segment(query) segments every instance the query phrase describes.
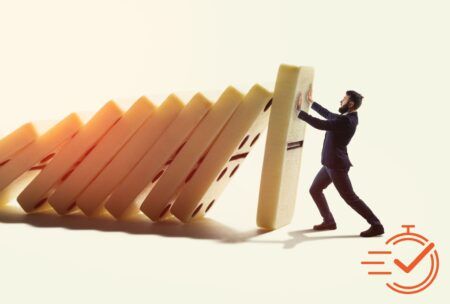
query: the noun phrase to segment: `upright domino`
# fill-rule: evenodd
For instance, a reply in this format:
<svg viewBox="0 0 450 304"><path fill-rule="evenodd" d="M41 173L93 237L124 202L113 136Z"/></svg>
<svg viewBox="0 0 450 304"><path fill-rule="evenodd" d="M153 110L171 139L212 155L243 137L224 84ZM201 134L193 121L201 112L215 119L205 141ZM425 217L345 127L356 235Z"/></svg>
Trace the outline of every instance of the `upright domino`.
<svg viewBox="0 0 450 304"><path fill-rule="evenodd" d="M76 113L72 113L65 118L56 125L51 128L36 140L14 155L14 157L2 166L0 168L0 191L4 190L10 184L28 170L34 169L38 170L44 167L54 155L55 151L61 147L65 143L81 128L82 122Z"/></svg>
<svg viewBox="0 0 450 304"><path fill-rule="evenodd" d="M114 190L105 203L106 210L116 218L122 218L138 211L137 197L147 188L154 186L158 179L169 165L188 139L197 126L211 108L211 102L198 92L189 102L179 114L174 121L164 132L156 142L139 162Z"/></svg>
<svg viewBox="0 0 450 304"><path fill-rule="evenodd" d="M296 116L296 102L298 94L302 92L302 110L309 111L309 104L304 99L308 90L312 85L314 72L312 68L281 65L279 69L275 87L266 143L260 187L257 217L257 226L267 229L276 229L290 223L292 219L296 201L299 173L301 163L302 149L306 124Z"/></svg>
<svg viewBox="0 0 450 304"><path fill-rule="evenodd" d="M122 148L107 166L81 194L76 201L78 206L86 215L90 215L101 208L104 201L125 176L130 172L157 140L166 128L168 128L180 111L183 109L184 105L175 95L170 95L155 111L155 113L148 119L144 123L131 138Z"/></svg>
<svg viewBox="0 0 450 304"><path fill-rule="evenodd" d="M0 140L0 167L8 162L13 155L37 139L38 133L32 123L28 123L23 125L11 133Z"/></svg>
<svg viewBox="0 0 450 304"><path fill-rule="evenodd" d="M117 104L113 101L109 101L85 124L69 143L62 148L54 157L51 163L42 170L22 192L17 198L18 202L27 213L36 210L46 202L48 196L53 188L63 180L89 152L94 146L121 117L123 112Z"/></svg>
<svg viewBox="0 0 450 304"><path fill-rule="evenodd" d="M232 87L228 87L223 93L196 129L194 133L183 147L165 172L161 176L140 207L141 211L154 221L162 220L168 215L172 203L179 191L194 172L203 159L209 148L226 123L243 100L243 96L239 91Z"/></svg>
<svg viewBox="0 0 450 304"><path fill-rule="evenodd" d="M79 195L100 172L107 166L110 161L116 154L127 142L136 131L153 112L155 107L147 98L142 97L133 104L92 150L74 170L57 186L55 192L47 199L51 206L60 214L65 214L73 210L76 205L76 200Z"/></svg>
<svg viewBox="0 0 450 304"><path fill-rule="evenodd" d="M183 222L187 222L196 217L201 217L210 209L224 189L243 161L252 149L263 131L267 128L270 110L272 94L259 85L254 85L245 97L215 141L205 158L193 175L183 188L173 204L170 212Z"/></svg>

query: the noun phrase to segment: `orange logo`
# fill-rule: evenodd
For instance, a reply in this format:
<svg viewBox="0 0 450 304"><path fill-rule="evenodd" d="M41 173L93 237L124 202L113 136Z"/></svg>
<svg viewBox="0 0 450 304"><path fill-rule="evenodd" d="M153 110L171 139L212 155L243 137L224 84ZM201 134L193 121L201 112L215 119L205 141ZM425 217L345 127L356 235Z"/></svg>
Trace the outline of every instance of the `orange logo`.
<svg viewBox="0 0 450 304"><path fill-rule="evenodd" d="M376 251L368 251L370 258L360 263L370 268L368 274L371 276L381 276L389 279L385 286L396 292L403 294L414 294L422 291L429 287L434 281L437 275L439 268L439 259L435 244L420 234L412 232L410 230L416 226L413 225L401 225L407 230L391 237L385 243L387 249Z"/></svg>

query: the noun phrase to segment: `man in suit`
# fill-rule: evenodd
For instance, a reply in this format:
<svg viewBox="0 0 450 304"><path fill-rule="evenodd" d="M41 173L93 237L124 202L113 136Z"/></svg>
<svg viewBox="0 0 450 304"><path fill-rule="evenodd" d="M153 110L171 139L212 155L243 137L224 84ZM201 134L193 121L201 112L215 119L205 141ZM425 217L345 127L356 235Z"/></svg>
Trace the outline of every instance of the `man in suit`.
<svg viewBox="0 0 450 304"><path fill-rule="evenodd" d="M340 195L351 208L352 208L366 220L370 224L370 228L360 233L361 237L370 237L380 235L384 233L384 228L380 221L371 210L355 193L348 175L348 171L353 164L350 162L347 151L347 147L356 130L358 122L358 115L357 110L361 105L363 97L358 93L352 90L347 91L340 103L339 114L333 113L323 107L316 102L312 100L312 92L310 89L305 99L310 103L311 108L323 116L326 120L319 119L312 116L300 109L301 102L301 96L299 96L296 109L298 112L298 117L315 128L326 131L323 146L321 158L322 167L316 176L309 190L312 197L316 204L323 219L322 223L313 227L314 230L333 230L337 228L336 223L325 198L323 191L329 184L333 183Z"/></svg>

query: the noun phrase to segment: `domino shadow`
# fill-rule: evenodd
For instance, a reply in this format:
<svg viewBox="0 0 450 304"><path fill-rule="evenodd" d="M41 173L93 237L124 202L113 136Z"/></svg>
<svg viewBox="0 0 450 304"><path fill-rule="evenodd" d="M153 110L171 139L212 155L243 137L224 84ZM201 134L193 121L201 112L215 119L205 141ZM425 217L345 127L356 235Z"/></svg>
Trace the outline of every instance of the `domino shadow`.
<svg viewBox="0 0 450 304"><path fill-rule="evenodd" d="M197 239L203 239L214 240L225 243L229 243L244 242L251 238L265 233L265 230L257 229L246 231L238 231L230 227L212 219L206 218L196 220L190 223L184 224L173 217L161 222L152 222L144 214L139 214L125 220L116 220L106 213L92 217L85 216L80 211L62 216L51 210L45 210L35 213L27 214L17 207L9 205L2 205L0 208L0 223L10 223L27 224L35 227L46 228L60 228L74 230L96 230L106 232L120 232L137 235L157 235L167 237L183 237Z"/></svg>

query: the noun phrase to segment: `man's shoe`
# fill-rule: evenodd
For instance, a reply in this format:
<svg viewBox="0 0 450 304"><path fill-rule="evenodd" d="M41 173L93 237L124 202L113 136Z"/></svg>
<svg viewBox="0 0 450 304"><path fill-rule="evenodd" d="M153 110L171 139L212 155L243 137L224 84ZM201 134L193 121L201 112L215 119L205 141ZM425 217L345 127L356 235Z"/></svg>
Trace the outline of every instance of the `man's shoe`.
<svg viewBox="0 0 450 304"><path fill-rule="evenodd" d="M335 222L324 222L318 225L314 225L313 227L313 230L319 231L330 230L335 230L337 227Z"/></svg>
<svg viewBox="0 0 450 304"><path fill-rule="evenodd" d="M384 227L380 224L376 224L378 225L370 225L372 226L368 229L360 233L360 236L363 237L371 237L378 236L384 234Z"/></svg>

